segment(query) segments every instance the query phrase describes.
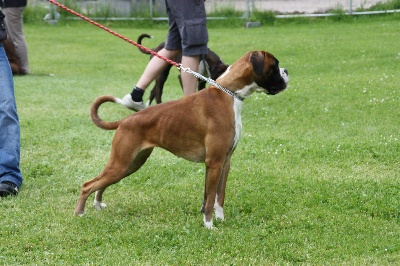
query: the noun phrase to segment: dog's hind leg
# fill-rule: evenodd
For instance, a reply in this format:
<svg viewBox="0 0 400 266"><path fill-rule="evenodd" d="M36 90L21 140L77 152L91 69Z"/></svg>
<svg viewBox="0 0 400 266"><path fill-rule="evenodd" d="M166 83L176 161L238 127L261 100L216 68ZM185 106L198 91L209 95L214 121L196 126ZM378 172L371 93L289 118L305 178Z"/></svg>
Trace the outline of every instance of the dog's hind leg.
<svg viewBox="0 0 400 266"><path fill-rule="evenodd" d="M145 163L147 159L151 154L153 148L149 148L140 152L139 153L134 160L129 168L127 173L126 176L128 176L132 174L138 170ZM102 196L105 190L105 187L104 189L100 189L96 191L94 202L94 207L99 210L106 208L107 205L103 202L102 201Z"/></svg>
<svg viewBox="0 0 400 266"><path fill-rule="evenodd" d="M157 104L161 103L162 102L162 98L163 88L166 81L169 75L170 70L172 66L173 65L168 65L155 79L155 84L153 88L150 93L147 103L148 107L152 102L155 98Z"/></svg>
<svg viewBox="0 0 400 266"><path fill-rule="evenodd" d="M157 83L150 92L149 98L146 104L146 106L150 106L152 102L156 97L157 93L158 95L157 89L158 91L157 85Z"/></svg>
<svg viewBox="0 0 400 266"><path fill-rule="evenodd" d="M94 202L93 204L96 209L99 210L106 208L106 204L102 202L102 194L104 193L105 189L101 189L96 191L95 196Z"/></svg>
<svg viewBox="0 0 400 266"><path fill-rule="evenodd" d="M103 205L102 200L102 195L105 189L110 185L116 183L128 175L127 170L128 167L122 168L122 165L119 164L115 165L109 161L109 162L103 171L96 177L84 183L82 186L81 192L75 209L75 215L83 215L86 201L89 196L94 192L99 191L96 196L95 202L96 204L95 206L101 207Z"/></svg>
<svg viewBox="0 0 400 266"><path fill-rule="evenodd" d="M158 76L156 79L156 85L158 89L156 91L156 103L159 104L162 102L162 98L163 90L165 83L166 82L169 75L170 70L172 66L173 65L168 65Z"/></svg>
<svg viewBox="0 0 400 266"><path fill-rule="evenodd" d="M126 156L118 156L127 152L120 152L124 149L113 150L112 155L110 160L103 171L98 176L91 180L84 183L82 186L81 192L75 209L75 215L83 215L85 206L87 199L92 193L96 191L95 203L95 207L101 208L106 206L102 201L102 196L105 189L110 185L116 183L125 177L137 171L146 161L152 152L153 148L147 148L149 149L142 150L133 154L133 161ZM120 158L116 160L115 158Z"/></svg>

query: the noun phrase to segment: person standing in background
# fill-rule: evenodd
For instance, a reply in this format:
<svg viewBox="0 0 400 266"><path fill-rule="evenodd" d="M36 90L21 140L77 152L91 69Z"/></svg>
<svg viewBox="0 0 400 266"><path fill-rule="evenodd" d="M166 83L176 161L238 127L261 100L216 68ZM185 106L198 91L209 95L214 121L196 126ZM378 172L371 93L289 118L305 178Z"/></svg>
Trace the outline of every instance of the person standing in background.
<svg viewBox="0 0 400 266"><path fill-rule="evenodd" d="M208 33L206 23L206 13L204 4L204 0L165 0L169 24L169 29L164 48L159 51L158 54L169 59L175 58L180 53L182 53L182 65L196 72L198 71L200 56L207 54ZM168 64L166 61L154 56L150 61L133 89L131 93L127 94L123 97L122 102L125 107L134 111L142 110L145 106L143 102L143 96L144 92L149 85ZM181 73L183 90L185 96L196 92L197 77L182 71Z"/></svg>
<svg viewBox="0 0 400 266"><path fill-rule="evenodd" d="M3 47L3 41L7 38L7 34L4 23L4 16L0 9L0 197L12 195L17 195L19 188L22 184L23 180L19 165L20 161L20 127L15 98L13 78L10 66Z"/></svg>
<svg viewBox="0 0 400 266"><path fill-rule="evenodd" d="M0 0L1 7L3 12L5 16L5 21L8 37L15 47L16 53L19 58L21 67L21 74L25 75L29 73L28 53L26 40L23 29L23 12L27 4L27 0Z"/></svg>

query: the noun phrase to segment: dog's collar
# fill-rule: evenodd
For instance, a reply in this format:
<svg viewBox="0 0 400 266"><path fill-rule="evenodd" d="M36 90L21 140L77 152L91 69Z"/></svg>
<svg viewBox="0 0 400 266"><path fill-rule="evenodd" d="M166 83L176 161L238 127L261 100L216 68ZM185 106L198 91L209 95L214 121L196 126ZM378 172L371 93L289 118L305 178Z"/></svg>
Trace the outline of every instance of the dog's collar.
<svg viewBox="0 0 400 266"><path fill-rule="evenodd" d="M217 83L217 82L210 78L207 78L198 73L191 70L189 69L191 68L186 68L184 67L180 64L178 68L178 69L191 74L198 78L203 80L210 84L215 86L223 91L228 94L237 99L241 101L244 101L244 98L231 91Z"/></svg>
<svg viewBox="0 0 400 266"><path fill-rule="evenodd" d="M214 81L212 82L208 82L211 84L215 86L223 91L228 94L237 99L241 101L244 101L244 98L235 93L220 85Z"/></svg>

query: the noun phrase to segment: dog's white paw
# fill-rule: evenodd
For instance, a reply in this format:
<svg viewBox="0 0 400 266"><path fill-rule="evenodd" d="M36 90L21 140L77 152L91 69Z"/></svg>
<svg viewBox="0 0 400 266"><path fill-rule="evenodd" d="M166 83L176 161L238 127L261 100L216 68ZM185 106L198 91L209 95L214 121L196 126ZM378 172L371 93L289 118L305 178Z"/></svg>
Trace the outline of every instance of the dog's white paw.
<svg viewBox="0 0 400 266"><path fill-rule="evenodd" d="M223 207L218 204L217 200L218 196L217 195L214 205L214 210L216 218L216 219L220 219L220 220L224 221L224 212Z"/></svg>
<svg viewBox="0 0 400 266"><path fill-rule="evenodd" d="M213 220L211 219L210 221L206 221L206 218L204 214L203 218L204 216L204 226L208 229L210 229L214 230L218 228L214 227L213 226Z"/></svg>
<svg viewBox="0 0 400 266"><path fill-rule="evenodd" d="M223 221L225 220L224 217L224 211L222 207L217 205L216 207L215 205L215 213L216 219L219 219Z"/></svg>
<svg viewBox="0 0 400 266"><path fill-rule="evenodd" d="M105 203L98 201L94 200L94 203L93 204L96 209L99 210L106 208L107 205Z"/></svg>
<svg viewBox="0 0 400 266"><path fill-rule="evenodd" d="M215 229L215 227L213 227L213 222L212 221L208 222L205 221L204 224L207 229Z"/></svg>

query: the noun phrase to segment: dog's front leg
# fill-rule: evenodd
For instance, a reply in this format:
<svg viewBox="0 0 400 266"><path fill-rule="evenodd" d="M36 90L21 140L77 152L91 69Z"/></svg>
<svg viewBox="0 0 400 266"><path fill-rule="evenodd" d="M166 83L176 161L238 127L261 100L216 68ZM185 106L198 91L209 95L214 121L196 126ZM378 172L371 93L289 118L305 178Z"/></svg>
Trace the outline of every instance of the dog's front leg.
<svg viewBox="0 0 400 266"><path fill-rule="evenodd" d="M223 168L223 170L217 186L216 195L214 204L214 208L216 219L219 219L223 221L225 220L224 215L224 209L223 211L224 204L225 192L226 184L230 168L230 161L231 157L229 156ZM201 211L204 215L205 213L205 209L207 198L207 174L206 176L205 183L204 196L203 203Z"/></svg>
<svg viewBox="0 0 400 266"><path fill-rule="evenodd" d="M220 179L219 180L216 195L215 201L214 208L216 219L224 220L224 212L223 208L224 204L225 192L226 184L230 168L230 161L231 157L229 156L224 166L222 174Z"/></svg>
<svg viewBox="0 0 400 266"><path fill-rule="evenodd" d="M205 191L204 206L203 208L204 212L203 217L204 215L204 224L206 228L211 229L213 228L213 222L212 217L216 198L217 188L222 172L223 166L223 162L211 162L206 164L206 178Z"/></svg>

